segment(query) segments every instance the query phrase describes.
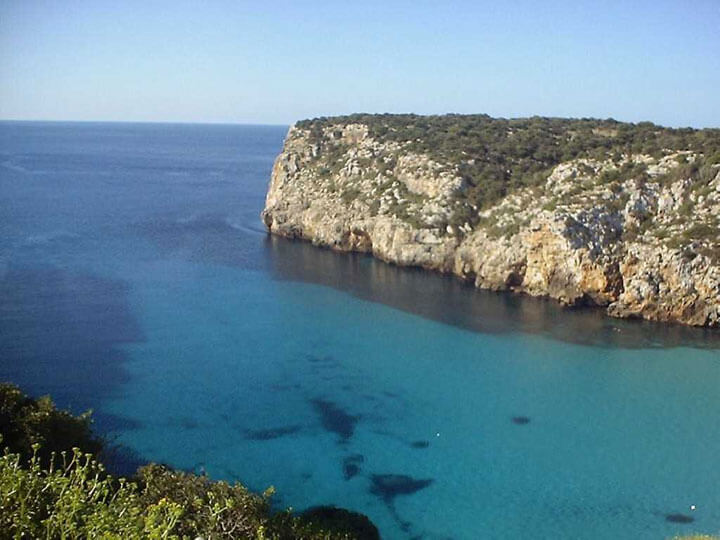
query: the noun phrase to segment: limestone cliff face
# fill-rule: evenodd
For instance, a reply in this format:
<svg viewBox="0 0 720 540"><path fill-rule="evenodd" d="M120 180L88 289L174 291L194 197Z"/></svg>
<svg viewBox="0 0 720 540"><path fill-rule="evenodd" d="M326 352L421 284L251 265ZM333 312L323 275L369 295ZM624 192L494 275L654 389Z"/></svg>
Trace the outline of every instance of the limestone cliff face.
<svg viewBox="0 0 720 540"><path fill-rule="evenodd" d="M616 179L602 173L619 165L608 160L580 159L557 164L539 185L515 190L489 207L477 208L462 198L467 182L452 164L435 162L430 156L411 152L401 143L371 137L366 124L329 124L319 136L296 126L289 131L282 154L276 160L262 218L271 233L305 240L340 251L364 251L393 264L423 267L473 281L477 287L552 297L567 305L606 305L609 316L634 317L712 327L720 327L720 267L716 254L720 252L720 167L712 169L713 178L699 192L690 180L681 179L669 184L653 180L663 178L680 162L691 162L697 157L691 152L666 152L661 158L644 155L623 155L622 162L644 164L650 180Z"/></svg>

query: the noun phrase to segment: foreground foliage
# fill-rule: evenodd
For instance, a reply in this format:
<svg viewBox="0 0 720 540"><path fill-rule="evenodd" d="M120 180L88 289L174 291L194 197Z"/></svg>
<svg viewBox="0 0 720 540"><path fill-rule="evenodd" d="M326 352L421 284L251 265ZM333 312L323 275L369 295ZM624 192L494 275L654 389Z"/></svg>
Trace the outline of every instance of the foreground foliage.
<svg viewBox="0 0 720 540"><path fill-rule="evenodd" d="M166 499L147 507L143 507L140 493L134 484L124 481L115 482L91 456L77 449L71 454L63 453L59 460L54 460L47 469L43 468L37 455L33 455L25 467L19 455L7 453L0 459L0 527L10 538L170 538L176 522L182 514L182 507Z"/></svg>
<svg viewBox="0 0 720 540"><path fill-rule="evenodd" d="M1 444L7 447L0 463L0 536L12 538L62 538L147 539L212 538L302 539L379 538L377 530L366 517L339 509L310 510L306 516L297 516L288 511L273 513L270 506L271 488L261 495L254 494L238 483L213 482L206 477L173 470L165 466L152 464L141 468L134 479L114 478L95 457L102 444L90 432L88 414L77 417L56 409L48 398L33 401L12 385L2 384L0 388ZM81 449L77 443L88 445Z"/></svg>
<svg viewBox="0 0 720 540"><path fill-rule="evenodd" d="M101 441L91 433L90 413L85 413L79 416L74 416L68 412L57 409L51 399L47 396L37 399L33 399L24 394L18 387L7 383L0 383L0 432L3 438L3 446L16 453L25 461L34 455L42 464L48 464L51 455L63 451L71 451L73 447L81 448L83 452L98 456L103 446ZM37 449L32 447L38 445Z"/></svg>

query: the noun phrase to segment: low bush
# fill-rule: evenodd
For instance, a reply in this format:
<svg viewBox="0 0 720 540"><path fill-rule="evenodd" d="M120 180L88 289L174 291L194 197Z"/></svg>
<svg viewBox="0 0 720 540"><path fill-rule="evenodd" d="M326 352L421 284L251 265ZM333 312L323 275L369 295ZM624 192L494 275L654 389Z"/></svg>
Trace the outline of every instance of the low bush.
<svg viewBox="0 0 720 540"><path fill-rule="evenodd" d="M663 180L670 181L682 177L708 182L707 178L716 170L708 168L710 163L720 162L720 129L671 129L644 122L635 124L618 122L612 119L570 119L537 117L513 119L495 118L485 115L460 115L424 116L409 114L356 114L347 116L302 120L296 126L306 131L312 143L323 149L321 154L326 165L341 159L346 148L323 134L330 125L335 129L354 123L366 124L370 135L378 140L399 143L402 153L421 153L461 175L468 186L463 195L469 203L485 209L516 189L542 184L554 166L564 161L583 158L602 160L613 159L618 166L599 175L601 182L620 182L631 179L647 181L645 164L623 161L626 156L634 154L648 154L657 158L676 151L689 151L708 157L689 163L683 155L682 163ZM589 174L589 168L585 165L582 172ZM383 164L381 170L389 167Z"/></svg>
<svg viewBox="0 0 720 540"><path fill-rule="evenodd" d="M0 383L0 432L3 438L3 445L12 452L19 454L24 461L35 455L42 464L48 464L51 454L63 451L70 451L75 447L81 448L83 452L98 456L103 447L102 441L91 433L90 412L77 416L57 409L49 396L33 399L24 394L18 387L7 383Z"/></svg>
<svg viewBox="0 0 720 540"><path fill-rule="evenodd" d="M0 460L0 537L17 538L73 539L102 538L107 540L162 539L288 539L379 539L378 531L365 516L345 510L325 507L298 516L289 511L271 512L272 487L261 495L252 493L239 483L230 484L155 464L141 467L135 477L128 479L111 476L96 458L102 447L102 442L91 434L88 414L77 416L56 409L49 398L31 399L11 384L0 384L0 445L6 448Z"/></svg>

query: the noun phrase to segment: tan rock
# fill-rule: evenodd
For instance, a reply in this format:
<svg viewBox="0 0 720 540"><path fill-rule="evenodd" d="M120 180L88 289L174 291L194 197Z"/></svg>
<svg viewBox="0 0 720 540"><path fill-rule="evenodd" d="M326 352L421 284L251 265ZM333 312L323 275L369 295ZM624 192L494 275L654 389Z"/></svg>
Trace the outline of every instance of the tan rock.
<svg viewBox="0 0 720 540"><path fill-rule="evenodd" d="M696 203L693 216L681 215L683 202L695 196L688 181L680 179L667 187L653 181L606 185L597 184L594 178L613 163L588 160L563 163L556 167L541 190L522 189L482 212L478 224L448 222L465 184L454 169L417 153L406 152L399 144L371 139L364 124L325 128L323 144L311 143L307 132L291 127L283 151L274 165L262 219L271 233L293 238L301 238L334 250L367 252L384 261L454 274L482 288L514 291L536 296L549 296L567 305L589 304L608 307L610 316L635 317L703 326L720 326L720 266L702 252L719 245L720 236L705 224L706 239L683 249L666 246L662 235L681 235L694 224L711 223L720 213L720 171ZM658 159L641 155L623 158L629 161L647 163L653 179L678 165L674 154ZM383 170L392 164L392 174Z"/></svg>

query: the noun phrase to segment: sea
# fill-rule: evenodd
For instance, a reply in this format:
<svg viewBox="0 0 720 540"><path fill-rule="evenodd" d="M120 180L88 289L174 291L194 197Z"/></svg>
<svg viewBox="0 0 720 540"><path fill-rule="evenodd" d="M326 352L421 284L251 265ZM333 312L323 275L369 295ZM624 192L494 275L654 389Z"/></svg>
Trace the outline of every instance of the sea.
<svg viewBox="0 0 720 540"><path fill-rule="evenodd" d="M0 126L0 380L16 383L33 396L50 394L59 406L78 412L92 409L95 429L117 450L110 466L121 472L151 460L263 491L273 485L275 509L336 505L368 515L385 539L656 539L697 532L720 533L720 335L717 331L607 318L601 310L565 310L552 301L478 290L451 277L385 264L366 255L338 254L306 243L268 236L260 219L273 161L281 150L287 126L2 122Z"/></svg>

